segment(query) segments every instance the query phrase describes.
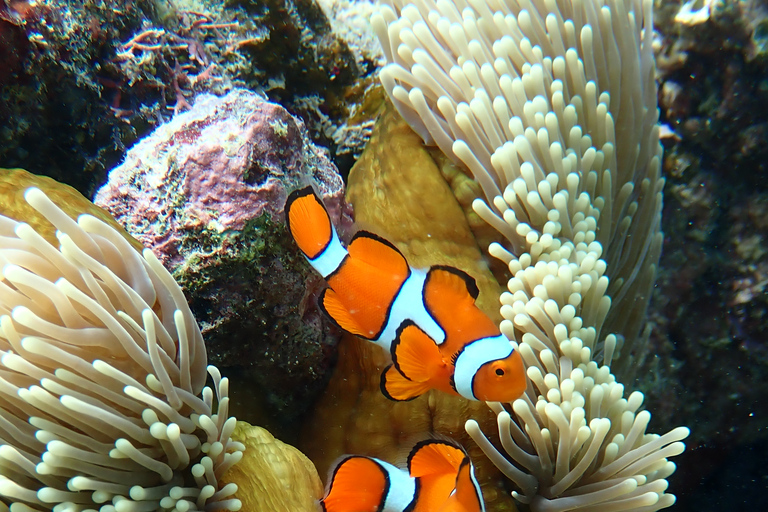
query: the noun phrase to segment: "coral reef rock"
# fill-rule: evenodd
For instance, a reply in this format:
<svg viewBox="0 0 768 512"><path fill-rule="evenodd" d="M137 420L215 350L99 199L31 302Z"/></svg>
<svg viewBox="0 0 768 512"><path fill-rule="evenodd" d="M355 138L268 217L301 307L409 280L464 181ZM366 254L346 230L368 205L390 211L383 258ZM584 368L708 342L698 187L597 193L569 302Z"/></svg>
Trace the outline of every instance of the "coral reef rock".
<svg viewBox="0 0 768 512"><path fill-rule="evenodd" d="M253 512L317 512L317 501L322 497L323 485L312 462L297 449L276 439L266 430L239 420L231 438L245 445L244 457L239 463L223 475L222 480L228 483L236 483L239 489L238 496L242 503L242 510Z"/></svg>
<svg viewBox="0 0 768 512"><path fill-rule="evenodd" d="M745 453L764 460L768 441L768 409L763 405L768 386L768 320L765 289L768 267L765 218L768 187L765 171L768 158L768 91L763 80L768 73L768 8L765 2L703 2L689 7L707 7L707 22L691 25L674 19L683 7L677 2L663 2L656 11L657 63L659 69L661 121L674 131L673 137L664 140L664 171L667 180L663 215L664 248L648 319L654 324L648 354L637 371L639 388L659 430L694 420L688 450L675 462L686 470L675 476L675 487L681 491L675 509L682 512L726 500L733 509L750 510L752 493L731 483L745 480L752 466Z"/></svg>
<svg viewBox="0 0 768 512"><path fill-rule="evenodd" d="M105 83L112 82L105 74L119 42L141 26L142 10L131 3L132 8L118 9L113 2L95 2L88 0L49 0L45 1L16 0L0 2L0 127L0 161L7 166L21 166L71 184L84 193L88 193L95 180L103 179L107 169L122 157L122 144L135 139L134 131L113 112Z"/></svg>
<svg viewBox="0 0 768 512"><path fill-rule="evenodd" d="M241 370L240 375L261 389L248 400L265 400L259 404L248 403L249 411L264 408L298 414L311 399L326 370L335 339L313 301L305 300L306 282L315 278L303 258L297 254L283 224L282 208L289 190L312 180L326 200L334 220L338 221L345 206L342 180L325 154L307 139L303 123L281 107L245 90L236 90L224 97L200 95L191 109L163 125L132 148L123 164L111 171L107 184L98 191L94 202L108 210L136 238L153 250L187 292L192 310L199 321L213 362L222 367Z"/></svg>

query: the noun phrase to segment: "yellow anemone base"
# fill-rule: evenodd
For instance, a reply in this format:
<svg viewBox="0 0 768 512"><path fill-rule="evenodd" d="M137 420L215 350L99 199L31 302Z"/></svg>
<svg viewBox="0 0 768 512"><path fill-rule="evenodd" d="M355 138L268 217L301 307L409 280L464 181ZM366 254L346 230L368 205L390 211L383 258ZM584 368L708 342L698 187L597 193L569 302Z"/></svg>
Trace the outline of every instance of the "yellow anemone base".
<svg viewBox="0 0 768 512"><path fill-rule="evenodd" d="M297 449L276 439L266 430L239 420L231 438L244 444L246 448L242 460L226 472L221 479L222 486L232 482L238 485L236 496L242 503L241 510L252 512L317 512L317 501L323 497L323 485L312 462Z"/></svg>
<svg viewBox="0 0 768 512"><path fill-rule="evenodd" d="M31 187L35 187L41 190L60 208L72 218L76 219L81 214L89 214L105 222L122 234L140 252L144 247L126 232L109 213L94 204L71 186L59 182L49 177L36 175L22 169L10 169L0 168L0 214L30 225L49 242L58 248L58 242L55 235L56 228L24 200L24 192Z"/></svg>

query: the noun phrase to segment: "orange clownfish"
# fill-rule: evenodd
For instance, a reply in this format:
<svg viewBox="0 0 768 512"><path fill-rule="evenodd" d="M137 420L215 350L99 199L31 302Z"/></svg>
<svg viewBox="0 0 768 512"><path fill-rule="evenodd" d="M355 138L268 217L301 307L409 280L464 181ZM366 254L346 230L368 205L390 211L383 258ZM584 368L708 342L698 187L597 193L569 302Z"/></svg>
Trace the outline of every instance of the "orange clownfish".
<svg viewBox="0 0 768 512"><path fill-rule="evenodd" d="M461 447L449 441L437 440L426 440L415 445L408 458L407 471L375 458L360 456L345 456L332 472L325 497L320 501L323 512L485 512L484 501L469 457Z"/></svg>
<svg viewBox="0 0 768 512"><path fill-rule="evenodd" d="M391 354L393 363L383 371L381 383L382 392L392 400L410 400L433 388L474 400L508 402L516 399L526 390L525 370L521 357L491 319L476 306L475 301L479 292L474 279L461 270L446 266L433 266L426 270L411 268L402 253L390 242L370 232L358 231L346 249L341 242L323 204L310 186L290 193L285 208L287 225L298 246L309 262L328 283L319 300L320 307L342 329L376 343Z"/></svg>

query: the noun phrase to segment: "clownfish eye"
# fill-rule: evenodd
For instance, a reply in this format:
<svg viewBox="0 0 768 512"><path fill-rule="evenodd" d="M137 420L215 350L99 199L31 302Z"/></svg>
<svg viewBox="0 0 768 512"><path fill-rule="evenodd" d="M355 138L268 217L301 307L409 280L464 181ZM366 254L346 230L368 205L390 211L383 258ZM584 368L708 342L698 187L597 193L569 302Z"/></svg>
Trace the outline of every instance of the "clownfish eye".
<svg viewBox="0 0 768 512"><path fill-rule="evenodd" d="M505 373L503 369L501 368L497 368L495 371L496 375L499 376L503 376Z"/></svg>

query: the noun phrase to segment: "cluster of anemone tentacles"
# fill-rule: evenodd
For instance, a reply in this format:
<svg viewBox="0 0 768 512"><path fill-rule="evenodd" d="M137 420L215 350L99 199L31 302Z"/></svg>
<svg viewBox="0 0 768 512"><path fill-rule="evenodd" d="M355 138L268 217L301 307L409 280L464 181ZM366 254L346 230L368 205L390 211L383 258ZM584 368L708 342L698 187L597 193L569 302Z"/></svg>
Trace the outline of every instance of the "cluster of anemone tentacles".
<svg viewBox="0 0 768 512"><path fill-rule="evenodd" d="M626 394L615 376L631 370L633 353L641 349L648 330L642 328L660 254L662 193L661 158L652 48L652 0L388 0L372 20L388 62L381 72L382 83L396 107L426 143L436 145L477 181L484 195L474 201L473 210L498 231L504 242L491 244L489 254L505 262L511 276L501 297L502 331L519 350L527 366L528 388L513 404L489 404L496 413L502 448L493 447L474 421L467 422L467 431L518 490L512 494L535 511L654 511L674 504L674 496L666 493L667 478L676 468L668 458L682 452L688 429L682 426L662 436L646 433L651 414L641 410L643 393Z"/></svg>
<svg viewBox="0 0 768 512"><path fill-rule="evenodd" d="M0 509L21 512L53 510L114 512L220 510L239 510L241 502L234 498L236 484L220 485L221 475L242 457L243 445L230 439L237 420L228 416L228 382L215 367L208 366L202 337L180 288L149 249L140 254L118 230L88 214L72 220L39 189L26 190L25 200L57 229L58 248L28 224L0 215L0 496ZM215 389L204 386L208 374Z"/></svg>

